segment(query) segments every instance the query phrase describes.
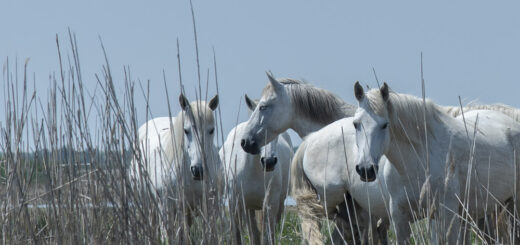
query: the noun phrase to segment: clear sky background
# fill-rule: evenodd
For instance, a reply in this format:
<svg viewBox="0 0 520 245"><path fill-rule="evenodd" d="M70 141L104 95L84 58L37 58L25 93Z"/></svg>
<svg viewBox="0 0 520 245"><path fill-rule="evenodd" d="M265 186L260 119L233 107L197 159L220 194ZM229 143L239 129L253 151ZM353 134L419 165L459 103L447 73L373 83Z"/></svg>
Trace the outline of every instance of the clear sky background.
<svg viewBox="0 0 520 245"><path fill-rule="evenodd" d="M424 76L426 83L426 95L439 104L458 105L458 95L466 102L477 99L483 103L499 102L520 107L520 68L520 1L371 1L268 1L194 0L200 52L202 75L205 79L208 68L213 75L213 47L216 52L221 96L220 100L225 134L235 125L240 101L245 93L257 98L267 81L264 71L271 70L276 76L304 79L319 87L330 90L349 102L354 103L353 84L357 80L372 87L377 86L371 68L375 69L380 80L387 81L393 90L421 96L420 53L424 54ZM0 57L4 64L7 57L19 60L20 65L25 58L30 58L29 71L34 72L38 96L45 97L49 87L49 75L59 69L55 37L57 33L65 50L69 55L67 28L76 33L84 81L92 92L96 82L94 74L101 72L104 60L98 37L102 38L118 88L123 91L123 66L129 65L134 81L151 82L151 105L154 116L168 115L162 77L163 69L166 75L174 112L179 110L177 99L179 92L176 53L176 39L180 42L183 76L188 97L195 99L196 69L194 41L189 1L71 0L28 1L24 0L1 0L0 5ZM240 121L247 120L247 109L242 102ZM138 92L139 111L144 111L144 100ZM215 95L215 85L211 81L209 95ZM0 119L6 118L2 105ZM143 123L145 118L143 113L139 123Z"/></svg>

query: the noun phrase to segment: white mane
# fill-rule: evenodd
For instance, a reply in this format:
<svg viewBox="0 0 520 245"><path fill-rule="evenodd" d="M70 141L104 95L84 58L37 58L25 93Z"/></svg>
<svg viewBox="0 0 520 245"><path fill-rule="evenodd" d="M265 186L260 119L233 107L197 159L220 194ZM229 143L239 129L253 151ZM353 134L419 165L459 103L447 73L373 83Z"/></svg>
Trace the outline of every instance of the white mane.
<svg viewBox="0 0 520 245"><path fill-rule="evenodd" d="M424 124L424 115L426 119L426 127L428 133L428 137L432 136L435 137L432 126L433 122L440 122L440 118L443 116L449 116L445 109L433 103L430 99L426 99L424 103L422 99L411 95L401 94L389 91L389 98L386 104L383 100L379 89L372 89L365 94L369 105L374 112L380 116L387 118L390 122L390 133L398 139L402 139L407 141L411 140L413 144L421 144L421 142L413 142L414 139L424 139Z"/></svg>
<svg viewBox="0 0 520 245"><path fill-rule="evenodd" d="M326 90L315 87L305 82L299 80L287 78L277 79L286 89L297 112L302 116L317 122L327 124L345 117L350 117L355 114L356 106L347 103L337 96ZM263 89L263 95L274 92L270 83Z"/></svg>
<svg viewBox="0 0 520 245"><path fill-rule="evenodd" d="M492 104L488 105L478 104L470 104L465 107L464 107L462 112L461 107L446 107L446 112L451 115L455 117L459 116L460 115L464 112L475 110L488 110L497 111L502 113L510 117L516 121L520 122L520 109L515 108L508 105L502 104Z"/></svg>

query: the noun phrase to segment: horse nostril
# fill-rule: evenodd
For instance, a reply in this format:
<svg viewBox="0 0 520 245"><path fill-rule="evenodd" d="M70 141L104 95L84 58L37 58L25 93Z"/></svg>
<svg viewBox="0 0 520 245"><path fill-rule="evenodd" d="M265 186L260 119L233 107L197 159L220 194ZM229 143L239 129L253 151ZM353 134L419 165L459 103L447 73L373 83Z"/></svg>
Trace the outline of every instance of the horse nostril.
<svg viewBox="0 0 520 245"><path fill-rule="evenodd" d="M369 181L374 181L376 178L378 166L370 165L372 166L366 167L356 165L356 172L360 175L361 179L361 180L371 182Z"/></svg>
<svg viewBox="0 0 520 245"><path fill-rule="evenodd" d="M257 143L252 139L245 138L241 140L240 144L243 150L247 153L255 155L259 154L260 149L257 144Z"/></svg>
<svg viewBox="0 0 520 245"><path fill-rule="evenodd" d="M269 172L274 170L276 165L277 159L277 157L261 157L262 166L263 166L265 171Z"/></svg>
<svg viewBox="0 0 520 245"><path fill-rule="evenodd" d="M193 166L191 167L190 168L191 172L194 178L199 179L201 179L203 175L203 172L201 167Z"/></svg>

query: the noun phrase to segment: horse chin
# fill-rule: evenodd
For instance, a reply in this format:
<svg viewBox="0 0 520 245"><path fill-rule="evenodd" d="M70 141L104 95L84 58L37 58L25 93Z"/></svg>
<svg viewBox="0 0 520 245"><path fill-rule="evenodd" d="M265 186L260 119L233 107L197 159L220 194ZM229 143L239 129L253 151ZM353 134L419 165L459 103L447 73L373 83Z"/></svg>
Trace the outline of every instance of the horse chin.
<svg viewBox="0 0 520 245"><path fill-rule="evenodd" d="M376 177L370 178L365 178L361 176L360 177L361 181L366 182L372 182L376 180Z"/></svg>
<svg viewBox="0 0 520 245"><path fill-rule="evenodd" d="M245 152L251 154L256 155L260 153L260 148L256 142L251 140L242 139L240 143L240 145Z"/></svg>
<svg viewBox="0 0 520 245"><path fill-rule="evenodd" d="M360 180L364 182L372 182L376 180L378 171L378 166L372 164L368 166L370 167L365 167L361 165L356 165L356 171L360 177Z"/></svg>
<svg viewBox="0 0 520 245"><path fill-rule="evenodd" d="M197 177L193 176L193 180L198 181L204 180L203 179L203 178L199 176L200 177Z"/></svg>
<svg viewBox="0 0 520 245"><path fill-rule="evenodd" d="M258 155L260 152L260 148L256 147L248 147L246 150L244 147L244 151L247 153L254 155Z"/></svg>
<svg viewBox="0 0 520 245"><path fill-rule="evenodd" d="M256 155L260 154L260 149L258 148L253 148L255 149L249 149L251 150L247 153L254 155Z"/></svg>
<svg viewBox="0 0 520 245"><path fill-rule="evenodd" d="M267 172L271 172L275 170L275 166L271 166L273 167L264 167L264 171Z"/></svg>

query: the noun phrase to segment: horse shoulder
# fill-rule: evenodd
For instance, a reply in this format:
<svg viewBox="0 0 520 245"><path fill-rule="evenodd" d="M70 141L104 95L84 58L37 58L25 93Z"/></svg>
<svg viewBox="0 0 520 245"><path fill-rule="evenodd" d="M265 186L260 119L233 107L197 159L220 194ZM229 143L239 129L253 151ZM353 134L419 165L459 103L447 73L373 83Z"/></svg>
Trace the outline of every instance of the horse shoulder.
<svg viewBox="0 0 520 245"><path fill-rule="evenodd" d="M287 182L289 178L289 171L291 163L294 153L293 147L288 134L287 133L283 133L279 139L278 141L277 150L278 157L281 170L282 178L283 181L285 186L283 188L287 187ZM287 138L285 137L283 136L287 136Z"/></svg>
<svg viewBox="0 0 520 245"><path fill-rule="evenodd" d="M246 125L242 125L245 123L242 123L238 125L231 129L226 138L220 149L219 153L222 163L225 167L226 168L230 166L231 161L237 157L237 155L241 155L240 153L242 152L240 144L240 138L241 140L243 130L241 129Z"/></svg>
<svg viewBox="0 0 520 245"><path fill-rule="evenodd" d="M242 150L240 143L246 124L245 122L239 124L235 127L229 132L225 141L220 150L221 163L226 174L230 179L234 179L238 180L243 178L251 172L249 166L259 166L261 163L253 163L254 159L259 158L247 153Z"/></svg>
<svg viewBox="0 0 520 245"><path fill-rule="evenodd" d="M333 193L337 194L341 197L345 190L346 183L348 172L345 155L348 161L354 153L353 144L349 143L353 140L353 135L348 128L352 127L352 118L345 118L328 125L320 130L310 135L305 139L307 146L304 153L303 162L303 169L307 177L311 181L318 192L322 192L323 188L327 189L328 197L332 198ZM349 141L345 142L344 136ZM344 129L342 134L342 128Z"/></svg>

